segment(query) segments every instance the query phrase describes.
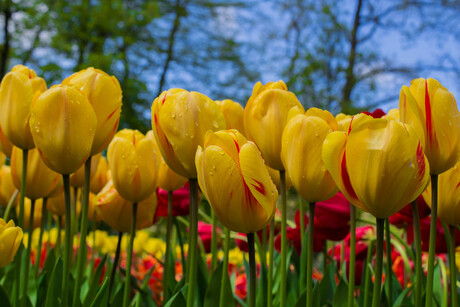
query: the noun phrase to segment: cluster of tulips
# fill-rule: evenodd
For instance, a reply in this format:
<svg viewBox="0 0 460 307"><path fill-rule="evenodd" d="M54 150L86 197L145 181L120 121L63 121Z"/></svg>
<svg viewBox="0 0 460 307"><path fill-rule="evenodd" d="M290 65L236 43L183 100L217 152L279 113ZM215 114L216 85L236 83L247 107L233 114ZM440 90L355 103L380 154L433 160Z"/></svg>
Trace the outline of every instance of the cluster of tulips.
<svg viewBox="0 0 460 307"><path fill-rule="evenodd" d="M81 291L88 258L88 220L95 222L101 219L119 234L112 270L95 299L99 304L113 302L112 293L120 255L122 233L129 233L122 300L124 306L129 306L138 287L133 287L131 282L133 248L136 230L151 226L157 218L158 188L167 193L168 203L162 214L167 217L162 279L162 303L169 306L183 302L190 306L199 305L198 262L199 235L200 191L212 208L212 213L223 225L225 238L219 300L220 307L227 305L230 230L237 233L243 250L248 250L248 306L256 306L256 286L257 282L256 245L259 251L259 270L267 273L262 286L266 289L265 304L286 306L289 292L288 276L292 273L288 243L298 238L294 245L300 254L300 275L298 279L301 301L307 306L313 306L318 285L312 278L318 274L313 265L313 253L323 248L328 227L337 232L331 237L348 243L331 249L330 258L346 256L348 268L348 307L356 305L355 272L357 265L357 209L375 217L376 232L372 306L381 306L384 236L386 232L388 265L392 263L389 219L410 203L412 211L415 280L411 286L415 306L432 306L438 216L445 225L450 265L451 305L457 307L457 284L455 258L455 230L460 221L459 189L460 115L453 95L434 79L417 79L401 90L399 108L384 114L332 115L329 111L316 108L305 109L283 81L256 84L245 108L232 100L214 101L200 93L177 89L164 90L152 103L152 130L145 135L136 130L124 129L117 132L122 103L122 91L116 78L96 69L89 68L76 73L48 89L44 80L31 69L18 64L2 79L0 91L0 149L9 158L10 166L2 166L1 181L12 181L2 185L2 203L6 204L5 220L17 201L17 226L11 221L0 220L0 267L7 266L15 258L23 259L22 227L32 234L36 216L40 216L34 226L40 226L39 250L47 211L58 217L57 225L65 225L63 261L56 260L53 275L60 274L62 288L54 298L46 298L47 305L76 306L86 305ZM188 251L183 257L184 275L181 286L176 288L171 237L172 232L174 192L188 182L189 190ZM28 287L32 235L28 235L24 261L14 261L13 306L19 306L32 296ZM428 251L426 286L422 269L422 238L417 200L423 197L431 209ZM345 223L333 223L327 215L315 216L315 205L335 198L346 204L341 214ZM294 227L287 227L287 191L292 185L302 200ZM277 239L274 219L279 195L280 225ZM78 252L73 269L73 238L79 231ZM280 251L277 264L274 258L275 245ZM303 202L308 202L309 214L305 216ZM213 238L218 233L214 222L211 227ZM216 243L213 239L211 249L216 250ZM107 159L100 154L107 149Z"/></svg>

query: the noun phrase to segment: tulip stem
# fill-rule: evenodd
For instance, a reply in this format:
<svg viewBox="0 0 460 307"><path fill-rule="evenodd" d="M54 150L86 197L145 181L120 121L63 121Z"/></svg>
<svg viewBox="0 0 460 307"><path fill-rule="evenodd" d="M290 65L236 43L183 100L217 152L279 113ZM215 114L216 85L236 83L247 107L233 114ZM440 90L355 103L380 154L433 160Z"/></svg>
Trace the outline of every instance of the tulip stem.
<svg viewBox="0 0 460 307"><path fill-rule="evenodd" d="M164 264L163 273L164 271L163 278L163 306L167 302L169 298L169 294L168 283L170 276L170 266L169 261L170 263L171 243L172 220L173 218L172 214L173 204L173 191L168 191L168 203L167 216L166 239L166 247Z"/></svg>
<svg viewBox="0 0 460 307"><path fill-rule="evenodd" d="M43 240L43 236L46 219L46 209L47 199L45 196L42 201L41 224L40 222L40 226L39 237L37 252L35 259L34 275L36 279L37 277L38 279L38 274L41 258L42 244Z"/></svg>
<svg viewBox="0 0 460 307"><path fill-rule="evenodd" d="M73 249L72 235L71 214L71 199L70 182L70 178L68 174L63 176L64 189L65 201L65 238L64 259L63 278L62 305L67 307L68 303L68 295L70 275L70 271L71 253Z"/></svg>
<svg viewBox="0 0 460 307"><path fill-rule="evenodd" d="M275 224L274 217L270 223L269 232L269 256L267 285L267 306L270 307L272 306L273 292L272 294L273 288L273 277L274 245L274 238Z"/></svg>
<svg viewBox="0 0 460 307"><path fill-rule="evenodd" d="M280 291L280 307L286 307L287 287L286 289L287 269L287 220L286 197L286 193L285 184L286 180L285 175L285 170L279 170L280 175L281 209L282 216L281 227L281 263L280 261L281 268ZM308 283L308 276L307 278L307 285Z"/></svg>
<svg viewBox="0 0 460 307"><path fill-rule="evenodd" d="M86 242L88 223L88 210L89 198L90 182L91 164L92 156L89 156L85 163L84 183L83 192L81 218L80 241L77 259L77 267L75 283L74 290L73 302L73 306L79 306L80 304L81 283L84 269L86 265L87 255L87 250ZM77 193L75 190L75 196ZM76 201L75 206L76 208Z"/></svg>
<svg viewBox="0 0 460 307"><path fill-rule="evenodd" d="M131 226L130 239L127 252L126 271L124 292L123 303L123 307L127 307L129 306L130 296L130 288L131 272L132 262L133 250L133 246L135 235L136 228L137 212L138 203L136 202L133 203L132 214L132 219Z"/></svg>
<svg viewBox="0 0 460 307"><path fill-rule="evenodd" d="M9 214L13 205L13 204L16 200L19 193L19 192L20 191L16 190L15 191L11 197L7 205L4 215L3 219L7 222L8 222Z"/></svg>
<svg viewBox="0 0 460 307"><path fill-rule="evenodd" d="M371 285L371 271L369 267L370 263L371 263L374 246L374 240L371 240L368 245L367 255L366 258L365 267L363 268L365 273L364 286L364 307L368 307L369 305L370 283Z"/></svg>
<svg viewBox="0 0 460 307"><path fill-rule="evenodd" d="M123 235L123 232L120 231L118 234L118 239L117 244L114 261L110 276L109 285L109 290L108 295L109 301L110 303L111 295L112 291L116 273L120 256L121 248L121 243Z"/></svg>
<svg viewBox="0 0 460 307"><path fill-rule="evenodd" d="M251 307L255 307L256 305L256 273L255 254L254 237L254 233L248 233L247 236L248 241L249 263L249 297L248 306Z"/></svg>
<svg viewBox="0 0 460 307"><path fill-rule="evenodd" d="M355 278L355 269L356 247L356 208L354 205L350 205L350 245L349 268L349 272L348 295L348 307L354 307L354 300Z"/></svg>
<svg viewBox="0 0 460 307"><path fill-rule="evenodd" d="M178 241L179 243L181 256L182 272L184 272L184 268L186 267L185 255L184 250L182 237L181 230L179 226L179 224L176 218L173 217L173 221L175 225L177 236Z"/></svg>
<svg viewBox="0 0 460 307"><path fill-rule="evenodd" d="M306 246L304 245L305 239L305 217L303 199L301 195L299 193L298 199L299 198L300 223L301 235L301 254L302 258L300 260L300 272L299 289L301 293L304 291L305 285L306 279L305 281L306 261Z"/></svg>
<svg viewBox="0 0 460 307"><path fill-rule="evenodd" d="M381 291L382 275L383 259L383 255L384 235L385 219L380 218L376 218L377 230L376 258L375 275L374 287L373 294L372 307L379 307L381 302Z"/></svg>
<svg viewBox="0 0 460 307"><path fill-rule="evenodd" d="M386 245L386 251L387 263L386 268L387 284L388 300L390 304L390 307L393 303L392 294L392 269L391 248L391 244L390 227L389 218L385 219L385 233L386 239L385 237Z"/></svg>
<svg viewBox="0 0 460 307"><path fill-rule="evenodd" d="M35 199L31 199L31 204L29 217L28 230L28 238L26 251L25 272L25 277L23 278L22 293L21 297L25 297L27 295L29 276L30 265L31 259L31 250L33 231L34 214L35 208Z"/></svg>
<svg viewBox="0 0 460 307"><path fill-rule="evenodd" d="M415 275L416 273L415 280L415 306L420 306L422 298L422 269L421 256L422 258L421 241L420 219L419 215L418 210L417 200L412 201L413 222L414 232L415 256Z"/></svg>
<svg viewBox="0 0 460 307"><path fill-rule="evenodd" d="M23 149L22 172L20 188L19 208L18 225L19 227L24 228L24 203L26 187L27 166L28 162L28 149ZM22 260L21 262L22 257L22 253L23 247L21 243L17 251L16 258L20 260L15 262L15 286L14 299L15 303L14 306L19 306L20 292L21 268Z"/></svg>
<svg viewBox="0 0 460 307"><path fill-rule="evenodd" d="M427 275L426 294L426 298L425 307L432 307L433 297L433 284L434 270L435 254L437 226L437 211L438 189L438 174L432 174L431 177L432 197L431 202L431 211L430 232L429 249L428 268Z"/></svg>
<svg viewBox="0 0 460 307"><path fill-rule="evenodd" d="M457 270L455 257L455 226L449 225L450 237L449 243L450 247L449 252L450 276L451 294L451 306L458 306L457 303L457 283L456 270Z"/></svg>
<svg viewBox="0 0 460 307"><path fill-rule="evenodd" d="M190 229L190 243L188 248L189 260L189 269L188 284L189 282L187 297L187 306L195 306L195 295L197 264L197 247L198 225L198 183L196 178L194 179L189 179L190 195L190 216L191 220Z"/></svg>
<svg viewBox="0 0 460 307"><path fill-rule="evenodd" d="M228 277L228 265L229 261L228 254L229 256L230 235L230 230L227 228L225 228L225 232L224 253L223 263L222 274L221 283L220 296L219 307L224 307L226 302L225 301L225 288L229 286L226 282L226 281Z"/></svg>
<svg viewBox="0 0 460 307"><path fill-rule="evenodd" d="M306 306L311 307L313 303L313 296L312 298L313 291L312 270L313 254L314 222L315 202L309 202L309 214L308 235L308 239L307 262L307 270L306 299Z"/></svg>
<svg viewBox="0 0 460 307"><path fill-rule="evenodd" d="M211 262L211 272L213 272L215 270L217 262L217 218L214 212L214 211L211 212L212 222L212 228L211 247L211 251L212 255Z"/></svg>

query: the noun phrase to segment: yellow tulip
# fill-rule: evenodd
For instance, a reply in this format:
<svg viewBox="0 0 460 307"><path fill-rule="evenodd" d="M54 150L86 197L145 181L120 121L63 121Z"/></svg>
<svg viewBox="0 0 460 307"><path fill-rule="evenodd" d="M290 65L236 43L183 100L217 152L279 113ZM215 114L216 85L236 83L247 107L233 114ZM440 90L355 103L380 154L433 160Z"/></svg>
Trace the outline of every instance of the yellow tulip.
<svg viewBox="0 0 460 307"><path fill-rule="evenodd" d="M6 156L1 152L0 153L0 165L4 165L6 160Z"/></svg>
<svg viewBox="0 0 460 307"><path fill-rule="evenodd" d="M42 94L33 105L30 117L30 122L31 130L35 143L48 167L61 174L70 174L75 172L82 166L89 156L91 151L97 123L96 115L93 108L84 95L79 91L71 87L59 85L51 88Z"/></svg>
<svg viewBox="0 0 460 307"><path fill-rule="evenodd" d="M22 241L23 233L22 229L20 227L16 227L13 220L11 220L7 223L2 219L0 217L0 268L4 267L13 261L15 255Z"/></svg>
<svg viewBox="0 0 460 307"><path fill-rule="evenodd" d="M171 89L164 92L158 97L154 101L152 105L152 126L158 146L165 161L173 171L188 179L197 177L195 162L194 158L198 146L202 146L204 141L204 135L209 130L216 131L225 129L226 125L224 116L218 105L208 97L198 92L190 92L180 89Z"/></svg>
<svg viewBox="0 0 460 307"><path fill-rule="evenodd" d="M152 139L146 138L143 134L136 130L123 129L117 133L110 144L108 150L108 161L112 176L113 183L120 195L127 200L134 202L139 202L148 198L155 190L157 186L157 170L155 154L155 145Z"/></svg>
<svg viewBox="0 0 460 307"><path fill-rule="evenodd" d="M399 105L401 121L413 126L422 143L425 154L430 164L430 169L432 174L440 174L446 171L455 165L459 157L460 149L460 116L454 96L436 80L419 78L412 81L410 87L403 86L400 93Z"/></svg>
<svg viewBox="0 0 460 307"><path fill-rule="evenodd" d="M400 121L400 114L399 109L395 108L391 109L390 109L387 114L382 117L382 118L396 120Z"/></svg>
<svg viewBox="0 0 460 307"><path fill-rule="evenodd" d="M42 213L43 199L39 199L35 200L34 210L33 223L33 229L40 227L40 225L42 217ZM31 210L31 199L30 199L26 197L25 199L24 206L24 227L25 229L29 229L29 222ZM19 206L16 206L16 213L19 214Z"/></svg>
<svg viewBox="0 0 460 307"><path fill-rule="evenodd" d="M343 131L345 132L348 131L349 126L351 121L352 116L341 113L340 113L335 116L335 118L338 125L337 131Z"/></svg>
<svg viewBox="0 0 460 307"><path fill-rule="evenodd" d="M43 161L37 148L33 149L29 150L28 155L26 185L25 196L31 199L37 199L47 197L56 187L62 179L61 175L50 169ZM20 190L22 171L22 167L23 151L17 147L14 147L12 151L11 164L11 171L13 182L16 188Z"/></svg>
<svg viewBox="0 0 460 307"><path fill-rule="evenodd" d="M331 132L337 130L337 123L334 117L330 112L321 110L316 108L311 108L304 114L297 115L290 119L284 130L282 138L282 157L284 165L289 174L295 188L304 199L310 202L319 202L330 198L336 194L338 189L332 177L327 170L322 160L322 145L327 135Z"/></svg>
<svg viewBox="0 0 460 307"><path fill-rule="evenodd" d="M429 179L429 162L423 153L423 149L415 131L411 126L406 126L398 121L382 119L373 119L365 115L355 126L353 122L348 133L339 131L330 133L324 141L322 155L323 161L339 188L347 199L356 206L378 218L386 218L397 212L420 195L426 187Z"/></svg>
<svg viewBox="0 0 460 307"><path fill-rule="evenodd" d="M124 199L116 190L112 181L109 181L107 184L96 197L95 201L99 210L102 220L115 230L129 233L131 228L132 218L132 202ZM136 221L136 229L142 229L151 226L153 222L157 204L156 192L154 192L146 199L138 203Z"/></svg>
<svg viewBox="0 0 460 307"><path fill-rule="evenodd" d="M84 183L85 167L83 164L76 172L70 175L70 185L73 187L79 188L83 187ZM91 162L90 175L90 180L95 176L101 156L100 154L95 154L97 155L92 156Z"/></svg>
<svg viewBox="0 0 460 307"><path fill-rule="evenodd" d="M159 148L153 133L151 130L147 132L146 137L150 139L154 142L155 146L155 153L157 162L158 174L158 187L164 190L169 191L174 191L184 186L188 179L180 175L175 172L167 165L162 156Z"/></svg>
<svg viewBox="0 0 460 307"><path fill-rule="evenodd" d="M114 76L110 76L101 70L90 67L74 74L64 80L61 84L72 86L84 93L93 107L97 117L97 126L91 151L91 156L103 151L108 145L115 134L118 126L122 103L122 91L119 82Z"/></svg>
<svg viewBox="0 0 460 307"><path fill-rule="evenodd" d="M93 222L97 222L101 221L101 217L100 215L99 208L96 201L97 200L97 196L95 194L91 193L90 192L88 207L88 216L89 220Z"/></svg>
<svg viewBox="0 0 460 307"><path fill-rule="evenodd" d="M282 81L273 82L263 85L259 82L255 84L252 94L247 103L244 112L244 123L247 138L256 143L267 165L277 170L285 170L281 160L281 139L283 130L288 120L288 114L291 108L296 107L304 113L304 109L294 93L288 91L286 84Z"/></svg>
<svg viewBox="0 0 460 307"><path fill-rule="evenodd" d="M460 161L455 166L447 171L438 176L438 200L437 215L441 220L450 225L454 225L460 224ZM432 190L430 181L429 187L423 192L423 197L427 204L431 207L431 196Z"/></svg>
<svg viewBox="0 0 460 307"><path fill-rule="evenodd" d="M9 201L16 190L15 186L14 186L11 174L11 170L10 166L8 166L2 165L0 169L0 206L6 207L8 205ZM17 205L17 200L14 204L12 205Z"/></svg>
<svg viewBox="0 0 460 307"><path fill-rule="evenodd" d="M95 174L94 175L90 181L90 191L93 193L97 194L105 185L110 179L108 176L109 169L107 159L103 156L101 156L98 162Z"/></svg>
<svg viewBox="0 0 460 307"><path fill-rule="evenodd" d="M4 133L11 143L22 149L31 149L35 147L29 126L29 118L31 111L31 107L33 103L40 94L46 90L46 84L44 80L36 75L35 71L22 65L15 65L11 71L5 75L1 83L0 90L0 124Z"/></svg>
<svg viewBox="0 0 460 307"><path fill-rule="evenodd" d="M268 166L266 166L270 176L277 189L278 193L282 192L281 191L280 172ZM292 186L292 182L290 178L289 174L286 170L285 185L286 191L288 191Z"/></svg>
<svg viewBox="0 0 460 307"><path fill-rule="evenodd" d="M50 196L47 200L46 207L47 205L47 210L51 212L51 213L60 217L65 215L65 197L63 188L61 188L56 194L51 197ZM80 194L78 191L77 195L76 212L77 217L79 217L81 212ZM71 189L71 199L75 199L74 193L76 189Z"/></svg>
<svg viewBox="0 0 460 307"><path fill-rule="evenodd" d="M3 131L0 125L0 151L8 157L10 158L11 156L12 146L13 146L6 136L3 132Z"/></svg>
<svg viewBox="0 0 460 307"><path fill-rule="evenodd" d="M233 129L206 133L204 148L198 147L196 155L196 161L198 176L198 181L202 191L208 200L214 212L224 226L234 231L248 233L255 232L265 227L271 220L275 212L275 206L278 195L276 187L272 181L257 146L252 142L248 141L241 133Z"/></svg>
<svg viewBox="0 0 460 307"><path fill-rule="evenodd" d="M215 101L219 106L225 118L226 122L226 129L234 129L238 130L241 134L246 135L244 127L244 109L240 104L229 99L219 101Z"/></svg>

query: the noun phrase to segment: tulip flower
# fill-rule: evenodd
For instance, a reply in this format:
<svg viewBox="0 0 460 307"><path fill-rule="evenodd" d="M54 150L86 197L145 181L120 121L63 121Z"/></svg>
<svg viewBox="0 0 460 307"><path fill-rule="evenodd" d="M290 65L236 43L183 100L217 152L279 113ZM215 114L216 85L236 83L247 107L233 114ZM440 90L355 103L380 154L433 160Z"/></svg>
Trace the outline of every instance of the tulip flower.
<svg viewBox="0 0 460 307"><path fill-rule="evenodd" d="M90 191L95 194L99 193L106 184L111 178L108 164L107 160L104 156L100 156L100 158L97 164L96 170L94 176L92 176L90 183Z"/></svg>
<svg viewBox="0 0 460 307"><path fill-rule="evenodd" d="M65 198L63 189L62 189L56 194L58 195L53 195L47 199L47 204L46 202L47 210L49 211L53 214L58 216L61 221L61 217L65 215ZM79 217L81 212L81 201L80 203L79 198L78 196L76 197L77 201L75 210L76 212L76 217ZM75 199L74 193L75 189L72 189L71 194L71 199Z"/></svg>
<svg viewBox="0 0 460 307"><path fill-rule="evenodd" d="M213 225L209 224L199 221L198 224L198 234L201 241L203 245L205 254L206 253L210 253L211 251L211 242L213 229ZM222 232L218 227L217 229L217 233L222 233Z"/></svg>
<svg viewBox="0 0 460 307"><path fill-rule="evenodd" d="M10 166L2 165L0 169L0 206L6 207L14 193L15 193L16 189L13 183L11 175L11 170ZM16 205L17 203L18 202L14 202L12 205Z"/></svg>
<svg viewBox="0 0 460 307"><path fill-rule="evenodd" d="M42 217L42 211L43 199L32 200L35 202L34 207L34 209L32 219L33 222L31 226L29 223L31 211L32 203L31 199L27 198L25 200L24 212L25 218L24 222L25 222L24 228L30 229L29 230L29 234L34 229L35 229L41 226L40 225ZM19 213L19 207L16 207L16 212Z"/></svg>
<svg viewBox="0 0 460 307"><path fill-rule="evenodd" d="M115 76L110 76L101 70L91 67L80 71L63 80L62 84L74 87L82 92L87 98L90 103L93 107L97 117L97 125L91 151L91 155L98 154L106 148L115 134L118 126L122 103L122 91L119 83Z"/></svg>
<svg viewBox="0 0 460 307"><path fill-rule="evenodd" d="M56 187L61 180L61 176L46 165L40 155L39 150L35 148L28 151L27 160L27 170L26 183L27 187L25 193L26 197L36 200L48 196ZM14 185L18 189L20 189L21 183L22 166L23 156L23 151L17 147L14 147L12 151L11 160L11 173Z"/></svg>
<svg viewBox="0 0 460 307"><path fill-rule="evenodd" d="M155 146L152 140L146 137L137 130L124 129L118 132L110 144L108 150L108 161L112 176L113 183L119 193L123 198L132 202L139 202L146 199L155 191L157 184L157 169L155 156L154 154Z"/></svg>
<svg viewBox="0 0 460 307"><path fill-rule="evenodd" d="M399 228L406 228L412 225L414 219L412 205L408 203L405 207L395 214L389 217L389 222ZM424 199L423 194L418 197L416 201L418 208L419 220L423 219L430 215L431 211L429 207Z"/></svg>
<svg viewBox="0 0 460 307"><path fill-rule="evenodd" d="M337 124L337 130L347 132L349 128L349 126L351 122L352 116L350 115L346 115L342 113L340 113L335 116L335 117Z"/></svg>
<svg viewBox="0 0 460 307"><path fill-rule="evenodd" d="M400 114L399 109L395 108L394 109L390 109L386 115L382 116L382 118L396 120L400 120Z"/></svg>
<svg viewBox="0 0 460 307"><path fill-rule="evenodd" d="M102 219L99 211L99 207L97 205L97 195L90 193L89 201L88 214L88 219L94 223L100 222Z"/></svg>
<svg viewBox="0 0 460 307"><path fill-rule="evenodd" d="M15 226L15 225L12 219L7 223L2 219L0 217L0 268L4 267L13 261L15 255L22 241L23 233L22 229Z"/></svg>
<svg viewBox="0 0 460 307"><path fill-rule="evenodd" d="M8 157L10 158L13 145L11 143L3 132L3 131L0 125L0 151Z"/></svg>
<svg viewBox="0 0 460 307"><path fill-rule="evenodd" d="M215 101L219 106L225 118L227 126L227 129L234 129L238 130L241 134L246 135L244 125L244 109L240 104L229 99L219 101L217 100Z"/></svg>
<svg viewBox="0 0 460 307"><path fill-rule="evenodd" d="M374 118L381 118L387 114L382 110L383 109L378 108L373 111L374 112L365 111L361 112L363 113L370 116Z"/></svg>
<svg viewBox="0 0 460 307"><path fill-rule="evenodd" d="M0 88L0 122L3 132L11 143L19 148L27 150L35 147L31 132L29 121L29 117L31 113L32 102L42 93L46 90L46 83L42 78L38 77L34 70L22 65L15 65L12 70L3 77Z"/></svg>
<svg viewBox="0 0 460 307"><path fill-rule="evenodd" d="M185 216L189 214L189 207L190 203L189 196L189 187L188 183L181 188L173 192L173 199L172 216ZM158 205L155 214L155 220L161 217L166 217L168 213L168 191L158 188L156 192L157 196Z"/></svg>
<svg viewBox="0 0 460 307"><path fill-rule="evenodd" d="M282 193L281 192L280 171L274 169L268 166L266 166L270 176L277 189L278 193ZM286 175L285 189L287 192L292 186L292 182L288 173L286 171Z"/></svg>
<svg viewBox="0 0 460 307"><path fill-rule="evenodd" d="M77 171L70 175L70 185L75 188L82 188L84 185L85 170L85 166L83 164ZM99 154L92 156L91 163L90 180L95 176L101 155Z"/></svg>

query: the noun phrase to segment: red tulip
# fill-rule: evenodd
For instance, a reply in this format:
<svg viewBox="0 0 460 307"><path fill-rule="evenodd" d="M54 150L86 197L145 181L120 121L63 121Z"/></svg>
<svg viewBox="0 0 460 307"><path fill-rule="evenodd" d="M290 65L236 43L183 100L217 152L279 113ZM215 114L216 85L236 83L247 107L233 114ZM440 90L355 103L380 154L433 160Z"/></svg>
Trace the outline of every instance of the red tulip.
<svg viewBox="0 0 460 307"><path fill-rule="evenodd" d="M315 208L314 229L314 236L317 236L325 240L340 241L344 239L349 234L350 206L349 202L340 191L334 196L327 200L317 203Z"/></svg>
<svg viewBox="0 0 460 307"><path fill-rule="evenodd" d="M173 205L172 216L184 216L189 214L189 186L187 182L183 187L173 192ZM167 217L168 201L168 192L158 187L157 192L157 196L158 202L157 209L155 215L155 221L160 217Z"/></svg>
<svg viewBox="0 0 460 307"><path fill-rule="evenodd" d="M408 227L412 227L413 220L412 209L412 204L408 204L401 210L397 213L389 217L390 223L400 228ZM420 219L424 219L431 214L431 210L426 203L423 197L421 195L417 198L417 202L419 217Z"/></svg>
<svg viewBox="0 0 460 307"><path fill-rule="evenodd" d="M372 113L368 111L366 111L360 112L365 114L371 116L374 118L381 118L385 115L387 114L381 109L380 108L376 109L372 112Z"/></svg>
<svg viewBox="0 0 460 307"><path fill-rule="evenodd" d="M213 226L210 224L205 223L199 220L198 225L198 233L200 240L201 240L206 253L210 253L211 251L211 244L212 238ZM216 231L218 235L222 232L221 229L217 227ZM219 240L216 241L219 243Z"/></svg>

